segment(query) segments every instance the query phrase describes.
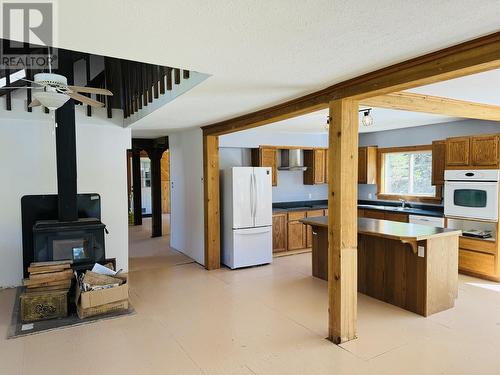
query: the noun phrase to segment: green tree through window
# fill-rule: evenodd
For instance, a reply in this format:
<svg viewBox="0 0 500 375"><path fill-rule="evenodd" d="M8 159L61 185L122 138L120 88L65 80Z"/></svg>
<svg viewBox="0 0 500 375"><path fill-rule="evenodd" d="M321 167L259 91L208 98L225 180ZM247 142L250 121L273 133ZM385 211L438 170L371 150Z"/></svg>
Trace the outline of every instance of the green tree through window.
<svg viewBox="0 0 500 375"><path fill-rule="evenodd" d="M420 196L435 196L435 187L431 185L432 165L432 151L427 151L404 152L394 153L387 153L384 157L384 194Z"/></svg>

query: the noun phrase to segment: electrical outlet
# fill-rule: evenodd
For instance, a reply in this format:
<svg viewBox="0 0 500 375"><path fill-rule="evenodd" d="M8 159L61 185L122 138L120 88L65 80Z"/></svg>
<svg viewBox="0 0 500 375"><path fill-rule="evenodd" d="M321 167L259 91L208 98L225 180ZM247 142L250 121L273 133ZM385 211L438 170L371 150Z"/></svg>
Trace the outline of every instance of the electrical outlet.
<svg viewBox="0 0 500 375"><path fill-rule="evenodd" d="M310 199L312 199L312 195L310 192L308 195L309 200Z"/></svg>
<svg viewBox="0 0 500 375"><path fill-rule="evenodd" d="M371 199L372 199L373 195L372 193L368 193L368 198Z"/></svg>

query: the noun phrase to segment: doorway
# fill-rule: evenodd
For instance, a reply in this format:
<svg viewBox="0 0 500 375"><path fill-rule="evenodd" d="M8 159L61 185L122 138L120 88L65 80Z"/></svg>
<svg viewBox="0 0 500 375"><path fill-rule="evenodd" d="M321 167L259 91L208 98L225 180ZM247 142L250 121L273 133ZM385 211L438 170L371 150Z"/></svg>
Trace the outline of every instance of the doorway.
<svg viewBox="0 0 500 375"><path fill-rule="evenodd" d="M156 236L152 239L153 229L153 203L154 205L153 192L152 159L146 150L140 150L139 159L139 163L133 163L133 152L129 150L127 154L128 185L129 245L129 257L138 257L161 256L166 254L170 245L170 173L170 154L168 149L161 154L160 166L161 182L161 228L162 226L161 236ZM136 183L135 185L140 186L140 210L139 214L141 219L138 221L136 217L134 199L134 164L139 166L140 170L140 183Z"/></svg>

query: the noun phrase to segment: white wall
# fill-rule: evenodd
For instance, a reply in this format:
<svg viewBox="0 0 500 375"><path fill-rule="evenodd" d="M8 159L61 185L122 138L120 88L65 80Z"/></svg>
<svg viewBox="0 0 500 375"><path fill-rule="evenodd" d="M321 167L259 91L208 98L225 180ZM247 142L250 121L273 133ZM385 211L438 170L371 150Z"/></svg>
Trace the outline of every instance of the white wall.
<svg viewBox="0 0 500 375"><path fill-rule="evenodd" d="M220 170L235 166L251 166L251 148L255 148L261 145L323 147L328 147L328 137L326 133L305 134L303 133L273 133L265 131L258 132L254 130L249 131L234 133L220 137ZM278 185L272 188L273 202L303 201L310 200L322 200L327 199L328 189L327 184L317 185L303 185L303 171L278 171Z"/></svg>
<svg viewBox="0 0 500 375"><path fill-rule="evenodd" d="M20 285L22 278L22 241L20 200L22 196L34 194L57 194L55 147L55 142L51 115L43 114L38 107L31 113L22 110L23 103L14 101L14 111L0 110L0 173L1 177L0 192L2 207L0 214L0 287ZM106 256L117 258L117 267L128 270L128 241L126 149L130 147L130 130L121 127L122 119L120 113L114 113L115 118L111 121L105 118L105 113L96 111L91 119L82 113L83 108L77 108L77 159L78 193L96 192L101 195L102 220L107 226L110 233L106 237Z"/></svg>
<svg viewBox="0 0 500 375"><path fill-rule="evenodd" d="M204 265L204 212L203 189L203 142L201 129L192 129L169 134L171 193L171 246L187 255L199 263Z"/></svg>
<svg viewBox="0 0 500 375"><path fill-rule="evenodd" d="M266 130L253 129L251 130L243 131L222 136L219 139L219 147L236 147L253 148L261 146L259 145L292 146L326 147L328 147L328 137L327 133L299 133L273 132Z"/></svg>

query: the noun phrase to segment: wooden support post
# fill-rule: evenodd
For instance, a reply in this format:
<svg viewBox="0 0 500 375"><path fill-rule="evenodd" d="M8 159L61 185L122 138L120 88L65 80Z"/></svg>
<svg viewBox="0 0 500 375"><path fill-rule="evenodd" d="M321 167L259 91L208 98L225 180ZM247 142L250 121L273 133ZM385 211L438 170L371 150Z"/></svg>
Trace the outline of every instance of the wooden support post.
<svg viewBox="0 0 500 375"><path fill-rule="evenodd" d="M340 99L330 102L329 153L328 173L329 185L329 197L328 201L329 221L328 290L329 298L329 339L335 343L339 344L356 338L357 302L357 206L358 128L359 124L358 109L358 102L350 99Z"/></svg>
<svg viewBox="0 0 500 375"><path fill-rule="evenodd" d="M203 136L203 157L204 179L204 214L205 258L205 266L207 270L217 269L220 268L220 258L221 254L220 241L220 230L219 185L219 141L217 136Z"/></svg>
<svg viewBox="0 0 500 375"><path fill-rule="evenodd" d="M140 158L140 149L132 149L132 175L133 197L133 205L134 221L134 225L142 225L142 206L141 183Z"/></svg>
<svg viewBox="0 0 500 375"><path fill-rule="evenodd" d="M151 161L151 196L152 218L152 237L162 237L162 210L161 187L161 160L163 153L164 149L154 148L148 154Z"/></svg>

